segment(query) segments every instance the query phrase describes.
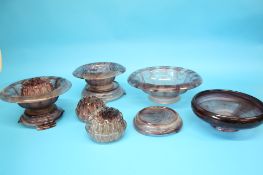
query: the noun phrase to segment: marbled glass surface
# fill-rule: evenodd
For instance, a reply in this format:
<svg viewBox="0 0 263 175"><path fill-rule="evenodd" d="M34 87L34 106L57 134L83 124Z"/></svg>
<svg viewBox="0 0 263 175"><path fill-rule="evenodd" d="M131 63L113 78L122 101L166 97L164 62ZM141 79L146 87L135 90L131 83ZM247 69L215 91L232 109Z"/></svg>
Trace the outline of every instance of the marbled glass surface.
<svg viewBox="0 0 263 175"><path fill-rule="evenodd" d="M195 116L191 109L191 98L200 91L208 89L231 89L250 94L263 101L263 4L262 0L214 0L186 1L180 0L146 1L136 0L130 1L108 0L91 1L87 0L47 0L43 1L27 0L0 0L0 46L2 50L3 62L3 68L0 74L0 90L17 80L44 75L52 75L64 77L72 82L72 88L58 99L57 104L63 108L65 112L55 128L39 132L33 129L29 129L17 123L18 117L24 110L17 105L0 101L0 136L1 142L0 157L0 175L60 175L93 175L146 175L172 174L197 175L249 175L262 175L263 139L263 126L234 133L225 133L219 132ZM145 107L156 105L145 97L145 93L129 85L126 80L132 72L140 68L160 65L179 66L196 71L203 79L202 85L182 95L181 100L172 105L167 105L179 113L184 123L182 130L176 134L163 137L147 137L137 132L133 127L133 119L138 111ZM118 63L126 67L126 72L116 79L125 90L127 95L106 105L120 109L127 123L127 127L124 137L117 142L110 144L97 144L90 140L85 130L85 124L79 121L75 113L75 108L80 98L81 91L85 85L85 81L73 77L72 73L78 66L99 61L108 61Z"/></svg>

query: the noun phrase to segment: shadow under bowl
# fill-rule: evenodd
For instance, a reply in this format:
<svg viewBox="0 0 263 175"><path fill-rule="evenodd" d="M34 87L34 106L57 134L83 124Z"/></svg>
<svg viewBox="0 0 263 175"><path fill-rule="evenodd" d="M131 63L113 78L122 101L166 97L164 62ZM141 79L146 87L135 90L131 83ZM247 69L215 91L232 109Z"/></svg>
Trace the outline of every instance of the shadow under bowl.
<svg viewBox="0 0 263 175"><path fill-rule="evenodd" d="M203 120L207 122L219 131L230 132L239 131L237 130L253 128L258 126L262 123L263 119L263 103L258 99L247 94L235 91L215 89L216 90L209 90L203 91L195 95L192 100L192 109L197 116Z"/></svg>

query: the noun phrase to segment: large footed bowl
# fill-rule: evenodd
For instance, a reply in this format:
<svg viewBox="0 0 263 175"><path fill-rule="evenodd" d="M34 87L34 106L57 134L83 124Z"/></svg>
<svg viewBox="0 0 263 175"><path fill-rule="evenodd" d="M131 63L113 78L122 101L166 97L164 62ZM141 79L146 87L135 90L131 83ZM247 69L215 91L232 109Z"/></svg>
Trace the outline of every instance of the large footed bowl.
<svg viewBox="0 0 263 175"><path fill-rule="evenodd" d="M4 89L0 92L0 99L7 102L14 103L18 103L19 107L20 106L26 109L20 118L19 122L27 126L34 127L38 130L42 130L50 128L55 126L57 121L62 115L64 111L62 108L58 107L55 103L60 95L64 93L71 88L71 83L65 79L60 77L50 76L41 76L43 77L38 77L22 80L14 83L10 85ZM27 84L27 88L29 87L28 91L23 91L26 82L31 82ZM43 92L48 85L50 85L51 89L50 91ZM37 84L37 82L45 82L49 84ZM23 92L29 93L24 95ZM35 92L35 94L31 93Z"/></svg>
<svg viewBox="0 0 263 175"><path fill-rule="evenodd" d="M242 129L246 129L253 128L260 125L263 120L263 103L259 100L249 95L239 92L227 90L207 90L199 93L192 99L192 108L194 112L198 117L212 125L212 126L218 130L228 132L232 132L237 131Z"/></svg>
<svg viewBox="0 0 263 175"><path fill-rule="evenodd" d="M174 103L179 100L179 95L184 93L188 90L196 87L200 85L202 81L201 77L194 71L179 67L163 66L157 67L150 67L138 70L134 72L129 76L128 81L129 84L144 91L146 93L150 95L149 98L153 101L162 104L167 104Z"/></svg>

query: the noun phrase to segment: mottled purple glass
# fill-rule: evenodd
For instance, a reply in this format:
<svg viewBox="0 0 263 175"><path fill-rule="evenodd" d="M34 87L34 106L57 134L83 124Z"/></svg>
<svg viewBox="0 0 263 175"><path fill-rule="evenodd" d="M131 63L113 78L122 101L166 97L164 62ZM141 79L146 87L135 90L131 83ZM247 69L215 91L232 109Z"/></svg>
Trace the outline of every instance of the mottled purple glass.
<svg viewBox="0 0 263 175"><path fill-rule="evenodd" d="M207 90L199 93L192 99L192 108L196 115L205 121L209 123L218 130L228 132L237 131L241 129L246 129L255 127L261 124L263 120L263 103L256 98L244 93L234 91L226 90Z"/></svg>
<svg viewBox="0 0 263 175"><path fill-rule="evenodd" d="M73 73L74 76L78 78L85 79L86 83L87 83L85 87L82 92L82 96L95 96L101 99L105 102L115 100L121 97L125 94L124 90L120 87L119 83L115 81L115 77L125 72L126 68L121 65L116 63L108 62L95 62L97 63L92 63L80 66Z"/></svg>
<svg viewBox="0 0 263 175"><path fill-rule="evenodd" d="M157 103L166 104L175 103L179 99L179 95L184 93L188 90L196 87L200 85L202 81L201 77L195 72L191 70L185 69L180 67L162 66L157 67L150 67L138 70L134 72L129 76L128 80L129 84L144 91L145 92L150 95L150 99Z"/></svg>
<svg viewBox="0 0 263 175"><path fill-rule="evenodd" d="M71 83L67 80L63 78L59 77L51 76L41 76L43 77L38 77L22 80L17 82L10 85L0 92L0 98L1 100L13 103L18 103L22 107L26 109L23 114L20 118L19 122L27 126L34 127L39 130L47 129L55 126L57 121L63 114L64 110L58 107L55 103L60 95L64 93L71 87Z"/></svg>
<svg viewBox="0 0 263 175"><path fill-rule="evenodd" d="M137 113L136 117L134 119L134 125L137 131L143 134L148 135L162 135L167 134L174 133L178 132L181 128L182 126L182 121L178 113L170 108L166 107L158 106L152 106L143 109Z"/></svg>

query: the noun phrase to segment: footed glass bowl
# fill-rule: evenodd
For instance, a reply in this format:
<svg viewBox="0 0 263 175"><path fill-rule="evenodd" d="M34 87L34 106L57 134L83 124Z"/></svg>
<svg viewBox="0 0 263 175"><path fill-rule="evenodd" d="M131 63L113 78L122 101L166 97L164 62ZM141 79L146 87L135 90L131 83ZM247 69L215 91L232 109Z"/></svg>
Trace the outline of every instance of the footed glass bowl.
<svg viewBox="0 0 263 175"><path fill-rule="evenodd" d="M124 90L120 87L119 83L115 81L115 77L125 72L126 68L121 65L116 63L110 62L95 62L97 63L92 63L80 66L73 73L74 76L81 79L85 79L85 80L87 84L83 90L82 92L82 96L95 96L101 99L106 102L115 100L121 97L125 94Z"/></svg>
<svg viewBox="0 0 263 175"><path fill-rule="evenodd" d="M259 100L249 95L239 92L227 90L208 90L198 93L192 100L192 108L194 112L197 116L210 124L218 130L226 132L232 132L237 131L241 129L246 129L253 128L260 125L263 120L263 103Z"/></svg>
<svg viewBox="0 0 263 175"><path fill-rule="evenodd" d="M55 103L60 95L61 95L70 89L71 85L69 81L65 79L60 77L50 76L44 76L40 77L31 78L19 81L10 85L4 89L0 93L0 99L7 102L16 103L22 107L26 109L20 118L19 122L27 126L34 127L38 130L42 130L50 128L55 126L57 121L62 115L64 111L62 108L58 107Z"/></svg>
<svg viewBox="0 0 263 175"><path fill-rule="evenodd" d="M155 102L162 104L167 104L174 103L179 100L179 95L186 92L188 90L196 87L200 85L202 81L201 77L195 72L191 70L185 69L180 67L162 66L157 67L150 67L138 70L134 72L129 76L128 81L129 84L144 91L146 93L150 95L149 98Z"/></svg>

